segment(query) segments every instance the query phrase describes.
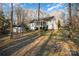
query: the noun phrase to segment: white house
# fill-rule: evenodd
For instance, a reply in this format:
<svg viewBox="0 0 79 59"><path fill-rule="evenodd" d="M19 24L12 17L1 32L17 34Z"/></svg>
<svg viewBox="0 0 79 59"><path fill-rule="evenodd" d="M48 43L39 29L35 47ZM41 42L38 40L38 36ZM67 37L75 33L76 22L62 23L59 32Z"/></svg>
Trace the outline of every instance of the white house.
<svg viewBox="0 0 79 59"><path fill-rule="evenodd" d="M41 26L41 22L38 26L37 24L38 23L34 21L34 20L29 23L29 25L28 25L30 30L35 30L37 26L38 27L47 26L48 26L49 31L50 30L51 30L55 29L54 30L58 29L58 21L60 21L60 25L63 26L63 22L61 18L56 18L53 16L49 17L40 19L40 21L45 22L45 24L44 22L42 26ZM43 20L44 21L42 21L42 20Z"/></svg>
<svg viewBox="0 0 79 59"><path fill-rule="evenodd" d="M22 32L22 27L13 27L13 31L14 33L18 32L18 33Z"/></svg>
<svg viewBox="0 0 79 59"><path fill-rule="evenodd" d="M58 29L58 21L60 21L60 26L64 26L64 22L63 19L56 17L53 18L49 20L51 21L47 21L48 29L54 29L54 30Z"/></svg>
<svg viewBox="0 0 79 59"><path fill-rule="evenodd" d="M51 17L48 18L46 22L47 26L48 24L48 29L50 30L54 29L58 29L57 21L56 18L51 16Z"/></svg>
<svg viewBox="0 0 79 59"><path fill-rule="evenodd" d="M31 23L29 24L28 25L29 29L31 30L35 30L36 28L36 23Z"/></svg>
<svg viewBox="0 0 79 59"><path fill-rule="evenodd" d="M48 29L53 29L53 21L47 21L46 24L48 25Z"/></svg>

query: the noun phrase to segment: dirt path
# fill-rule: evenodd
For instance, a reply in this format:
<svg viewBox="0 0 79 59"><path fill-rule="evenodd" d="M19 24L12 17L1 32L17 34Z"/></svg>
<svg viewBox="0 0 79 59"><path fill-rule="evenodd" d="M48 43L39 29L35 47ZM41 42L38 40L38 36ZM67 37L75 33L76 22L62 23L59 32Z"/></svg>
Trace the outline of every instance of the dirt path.
<svg viewBox="0 0 79 59"><path fill-rule="evenodd" d="M21 40L20 40L13 42L10 43L5 45L0 48L0 55L6 55L4 56L9 55L11 55L12 54L21 48L30 43L40 36L37 32L36 34L32 34L32 36L26 37Z"/></svg>
<svg viewBox="0 0 79 59"><path fill-rule="evenodd" d="M26 33L21 36L24 36L19 39L10 39L10 36L5 37L1 39L0 40L0 48L5 45L12 43L16 41L22 40L23 38L27 36L27 37L33 34L39 32L37 31L35 32L31 32L26 34Z"/></svg>
<svg viewBox="0 0 79 59"><path fill-rule="evenodd" d="M38 54L41 49L44 44L45 46L45 42L46 44L49 39L49 37L48 36L44 36L44 37L34 48L30 50L31 51L25 54L26 55L34 56Z"/></svg>
<svg viewBox="0 0 79 59"><path fill-rule="evenodd" d="M20 49L16 52L12 54L13 56L16 55L20 56L25 55L32 55L30 56L35 55L40 51L38 50L40 50L42 45L47 41L49 36L42 36L40 37L31 43L26 46L24 46L24 47Z"/></svg>
<svg viewBox="0 0 79 59"><path fill-rule="evenodd" d="M37 39L33 42L29 44L28 45L23 47L23 48L20 49L16 52L12 54L13 56L16 55L21 56L26 54L24 53L26 53L31 49L37 44L38 44L40 40L44 38L42 35L41 37Z"/></svg>
<svg viewBox="0 0 79 59"><path fill-rule="evenodd" d="M48 42L47 41L45 45L43 45L43 42L45 42L45 40L40 41L39 44L37 44L34 48L30 50L31 51L24 54L25 55L35 56L33 55L41 56L72 56L70 55L74 56L78 56L79 54L79 49L77 45L72 41L71 40L67 40L65 39L69 39L65 36L64 35L61 31L57 32L58 31L54 32L53 32ZM27 50L27 49L26 48L26 50Z"/></svg>
<svg viewBox="0 0 79 59"><path fill-rule="evenodd" d="M55 31L51 34L50 39L48 34L47 36L42 36L36 39L29 44L24 46L12 54L12 56L16 55L20 56L24 55L35 56L35 55L40 56L79 56L79 46L72 41L73 40L68 39L66 35L64 34L67 32L63 31ZM47 39L48 37L49 39Z"/></svg>

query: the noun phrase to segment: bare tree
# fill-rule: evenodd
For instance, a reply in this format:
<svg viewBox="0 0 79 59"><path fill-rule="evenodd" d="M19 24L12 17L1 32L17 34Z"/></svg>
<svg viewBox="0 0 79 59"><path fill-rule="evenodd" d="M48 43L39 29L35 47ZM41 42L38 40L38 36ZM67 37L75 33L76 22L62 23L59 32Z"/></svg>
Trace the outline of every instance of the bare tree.
<svg viewBox="0 0 79 59"><path fill-rule="evenodd" d="M79 26L79 6L78 8L79 4L71 4L73 5L72 8L72 14L73 12L72 19L72 27L74 31L77 30L78 32Z"/></svg>
<svg viewBox="0 0 79 59"><path fill-rule="evenodd" d="M24 21L26 17L25 10L19 5L21 4L16 4L15 8L15 12L17 20L17 27L18 25L21 29L20 30L20 35L19 35L20 37L23 32L23 29ZM19 34L18 31L18 27L17 30L17 34Z"/></svg>
<svg viewBox="0 0 79 59"><path fill-rule="evenodd" d="M3 9L3 4L0 4L0 32L5 33L3 32L7 29L4 29L5 17Z"/></svg>

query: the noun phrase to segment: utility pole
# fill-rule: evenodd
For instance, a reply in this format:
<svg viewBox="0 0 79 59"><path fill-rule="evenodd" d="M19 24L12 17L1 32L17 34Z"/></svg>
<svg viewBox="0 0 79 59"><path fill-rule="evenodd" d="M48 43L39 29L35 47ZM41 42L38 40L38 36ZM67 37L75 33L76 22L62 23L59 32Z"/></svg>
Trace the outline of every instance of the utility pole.
<svg viewBox="0 0 79 59"><path fill-rule="evenodd" d="M40 14L40 3L38 3L38 22L37 22L39 26L38 28L39 32L40 35L40 16L39 18Z"/></svg>
<svg viewBox="0 0 79 59"><path fill-rule="evenodd" d="M71 27L71 3L69 3L69 15L70 25Z"/></svg>
<svg viewBox="0 0 79 59"><path fill-rule="evenodd" d="M72 39L72 22L71 11L71 3L69 3L69 39Z"/></svg>
<svg viewBox="0 0 79 59"><path fill-rule="evenodd" d="M10 39L14 38L13 37L13 3L11 3L11 15L10 26Z"/></svg>

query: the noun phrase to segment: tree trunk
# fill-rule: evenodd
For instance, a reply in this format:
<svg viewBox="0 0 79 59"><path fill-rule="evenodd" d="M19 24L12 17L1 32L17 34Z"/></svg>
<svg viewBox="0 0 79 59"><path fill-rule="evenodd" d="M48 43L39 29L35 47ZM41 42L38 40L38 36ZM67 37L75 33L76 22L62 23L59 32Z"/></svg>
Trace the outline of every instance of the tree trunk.
<svg viewBox="0 0 79 59"><path fill-rule="evenodd" d="M13 36L13 3L11 3L11 15L10 26L10 30L11 36L10 37L12 40Z"/></svg>

